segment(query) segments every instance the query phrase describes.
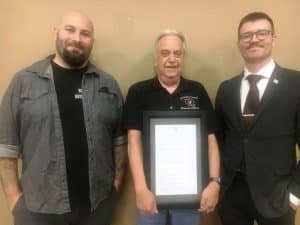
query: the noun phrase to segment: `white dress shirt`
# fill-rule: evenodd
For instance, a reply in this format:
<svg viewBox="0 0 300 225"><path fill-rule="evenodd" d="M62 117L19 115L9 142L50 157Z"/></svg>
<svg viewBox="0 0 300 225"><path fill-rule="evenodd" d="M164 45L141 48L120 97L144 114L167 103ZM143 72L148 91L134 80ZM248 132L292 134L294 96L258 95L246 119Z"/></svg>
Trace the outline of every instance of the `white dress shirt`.
<svg viewBox="0 0 300 225"><path fill-rule="evenodd" d="M241 112L243 112L244 107L249 89L249 83L247 79L247 76L251 74L259 75L263 77L257 82L257 86L259 93L259 100L261 99L263 95L266 88L268 82L272 74L275 67L275 63L273 59L271 61L257 72L255 73L250 72L247 68L244 68L244 75L242 79L240 94L241 98Z"/></svg>
<svg viewBox="0 0 300 225"><path fill-rule="evenodd" d="M271 59L271 61L257 72L255 73L250 72L247 68L244 68L244 75L242 79L240 92L241 100L241 112L243 112L244 107L249 89L249 83L247 79L246 79L248 75L253 74L262 76L262 78L257 82L257 86L259 93L259 99L261 100L269 80L272 74L275 67L275 63L273 59ZM296 206L300 206L300 199L291 193L289 195L289 199L292 204ZM276 82L275 80L272 82Z"/></svg>

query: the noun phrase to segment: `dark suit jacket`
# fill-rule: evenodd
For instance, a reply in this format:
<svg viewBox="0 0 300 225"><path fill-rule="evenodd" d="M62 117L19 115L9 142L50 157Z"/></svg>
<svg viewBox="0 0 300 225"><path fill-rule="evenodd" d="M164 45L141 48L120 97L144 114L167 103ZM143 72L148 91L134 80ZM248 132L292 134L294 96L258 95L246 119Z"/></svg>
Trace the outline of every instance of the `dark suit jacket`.
<svg viewBox="0 0 300 225"><path fill-rule="evenodd" d="M246 170L246 175L252 197L257 208L262 215L266 217L277 217L286 212L289 208L289 191L300 198L300 164L297 165L296 156L296 144L300 144L300 72L282 68L277 65L270 79L262 98L252 126L248 130L244 125L241 114L240 86L243 74L237 76L222 83L219 88L216 100L216 112L220 121L221 133L219 136L222 161L222 182L221 193L226 195L226 190L230 185L233 178L240 165L241 160L244 153Z"/></svg>

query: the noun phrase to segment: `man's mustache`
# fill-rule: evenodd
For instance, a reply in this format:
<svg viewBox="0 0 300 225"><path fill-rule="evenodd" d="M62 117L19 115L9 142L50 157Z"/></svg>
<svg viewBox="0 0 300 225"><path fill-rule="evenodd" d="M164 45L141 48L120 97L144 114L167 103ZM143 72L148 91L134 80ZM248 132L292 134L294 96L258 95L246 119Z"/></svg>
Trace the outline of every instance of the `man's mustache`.
<svg viewBox="0 0 300 225"><path fill-rule="evenodd" d="M255 43L251 44L245 49L250 49L254 47L264 48L263 47L263 45Z"/></svg>
<svg viewBox="0 0 300 225"><path fill-rule="evenodd" d="M81 50L85 49L84 48L83 45L79 42L74 42L70 43L67 43L67 48L69 46L79 48Z"/></svg>

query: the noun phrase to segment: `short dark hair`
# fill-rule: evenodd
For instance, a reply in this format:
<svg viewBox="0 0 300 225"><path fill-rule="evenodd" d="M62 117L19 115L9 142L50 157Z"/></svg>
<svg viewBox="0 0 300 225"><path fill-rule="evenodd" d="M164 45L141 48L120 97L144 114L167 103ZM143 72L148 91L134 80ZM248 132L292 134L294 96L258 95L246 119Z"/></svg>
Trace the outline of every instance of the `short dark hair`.
<svg viewBox="0 0 300 225"><path fill-rule="evenodd" d="M272 29L272 32L275 33L275 30L273 21L270 16L263 12L254 12L250 13L243 17L240 22L238 28L238 35L243 24L250 21L254 21L263 19L267 20L270 24Z"/></svg>

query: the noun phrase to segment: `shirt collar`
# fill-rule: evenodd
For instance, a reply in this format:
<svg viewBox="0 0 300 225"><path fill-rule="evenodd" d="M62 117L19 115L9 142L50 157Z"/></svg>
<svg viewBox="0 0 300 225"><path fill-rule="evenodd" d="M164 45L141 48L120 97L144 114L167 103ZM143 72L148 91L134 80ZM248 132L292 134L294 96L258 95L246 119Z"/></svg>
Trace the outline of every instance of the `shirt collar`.
<svg viewBox="0 0 300 225"><path fill-rule="evenodd" d="M178 91L182 91L186 89L188 89L188 88L187 84L186 79L181 76L180 78L180 82L179 85L174 93L177 93ZM157 75L154 79L154 83L153 83L155 88L160 89L164 89L162 85L160 83L157 77Z"/></svg>
<svg viewBox="0 0 300 225"><path fill-rule="evenodd" d="M260 75L267 79L269 79L271 76L273 72L275 67L275 63L273 59L272 58L268 64L267 64L256 73L255 73L256 75ZM243 79L246 79L247 76L251 74L252 74L254 73L251 73L245 66L244 71L244 75Z"/></svg>
<svg viewBox="0 0 300 225"><path fill-rule="evenodd" d="M34 73L42 77L51 78L52 76L53 71L52 70L51 62L53 59L55 55L50 55L46 57L46 59L39 61L35 63L31 66L26 69L29 72ZM99 76L100 76L100 72L99 71L93 64L89 62L88 64L88 68L85 74L95 74Z"/></svg>

